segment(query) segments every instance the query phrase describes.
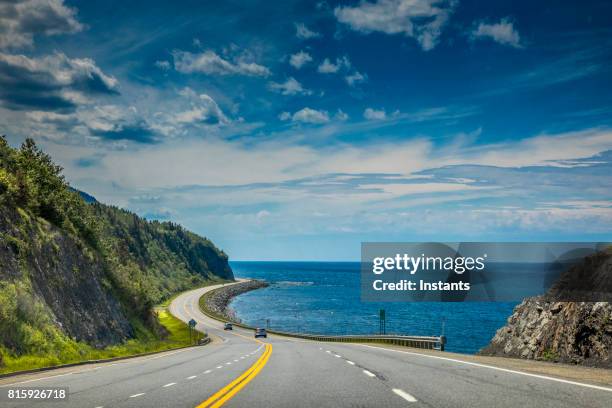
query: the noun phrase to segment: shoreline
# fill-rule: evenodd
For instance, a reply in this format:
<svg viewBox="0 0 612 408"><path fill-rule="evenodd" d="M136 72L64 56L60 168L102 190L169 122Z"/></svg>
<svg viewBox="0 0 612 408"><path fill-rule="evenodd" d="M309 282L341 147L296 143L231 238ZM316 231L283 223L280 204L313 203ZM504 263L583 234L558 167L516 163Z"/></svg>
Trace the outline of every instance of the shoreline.
<svg viewBox="0 0 612 408"><path fill-rule="evenodd" d="M210 296L205 298L206 308L215 314L227 320L239 323L241 323L241 321L235 313L229 306L229 305L234 298L245 293L270 286L268 282L252 279L254 280L245 280L241 282L218 289Z"/></svg>

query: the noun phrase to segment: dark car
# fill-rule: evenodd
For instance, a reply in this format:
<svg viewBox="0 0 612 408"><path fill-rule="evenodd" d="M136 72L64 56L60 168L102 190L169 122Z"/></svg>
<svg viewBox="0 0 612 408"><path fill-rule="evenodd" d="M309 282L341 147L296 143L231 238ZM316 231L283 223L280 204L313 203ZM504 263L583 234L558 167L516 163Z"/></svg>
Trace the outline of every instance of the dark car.
<svg viewBox="0 0 612 408"><path fill-rule="evenodd" d="M255 338L262 337L267 338L267 334L266 329L262 328L256 328L254 336Z"/></svg>
<svg viewBox="0 0 612 408"><path fill-rule="evenodd" d="M227 322L224 326L224 330L233 330L233 326L232 323Z"/></svg>

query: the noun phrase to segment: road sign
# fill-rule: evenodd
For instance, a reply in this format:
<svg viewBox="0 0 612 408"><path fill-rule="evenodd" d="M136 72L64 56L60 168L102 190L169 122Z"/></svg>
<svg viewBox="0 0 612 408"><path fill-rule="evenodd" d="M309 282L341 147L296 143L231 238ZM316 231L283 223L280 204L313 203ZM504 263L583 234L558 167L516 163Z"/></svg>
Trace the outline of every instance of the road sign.
<svg viewBox="0 0 612 408"><path fill-rule="evenodd" d="M197 323L194 319L191 319L188 323L191 328L195 327Z"/></svg>

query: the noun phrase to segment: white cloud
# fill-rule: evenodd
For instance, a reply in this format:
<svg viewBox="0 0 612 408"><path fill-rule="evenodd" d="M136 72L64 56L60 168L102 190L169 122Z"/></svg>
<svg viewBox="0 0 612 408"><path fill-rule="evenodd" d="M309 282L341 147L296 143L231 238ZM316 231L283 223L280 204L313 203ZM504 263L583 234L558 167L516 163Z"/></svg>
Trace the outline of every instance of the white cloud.
<svg viewBox="0 0 612 408"><path fill-rule="evenodd" d="M319 73L328 74L337 73L341 68L349 69L351 66L350 60L345 56L336 59L335 63L333 63L326 57L320 65L319 65L317 69Z"/></svg>
<svg viewBox="0 0 612 408"><path fill-rule="evenodd" d="M182 91L182 95L190 95L194 100L190 109L178 113L174 115L174 120L178 123L187 124L200 123L209 125L226 124L230 122L213 98L206 94L200 94L195 98L190 94L195 92L188 88Z"/></svg>
<svg viewBox="0 0 612 408"><path fill-rule="evenodd" d="M104 73L90 58L70 58L62 53L30 58L23 55L15 55L0 53L0 102L7 108L17 110L25 109L48 110L71 110L81 104L91 103L91 95L102 94L117 94L119 85L117 79Z"/></svg>
<svg viewBox="0 0 612 408"><path fill-rule="evenodd" d="M346 24L353 30L365 33L376 32L382 32L388 34L402 34L416 39L424 51L431 50L437 45L441 32L454 8L456 1L452 0L378 0L371 2L362 0L357 6L340 6L335 9L334 13L339 22Z"/></svg>
<svg viewBox="0 0 612 408"><path fill-rule="evenodd" d="M367 75L361 73L357 71L355 71L355 72L346 76L345 79L348 85L350 86L354 86L367 80Z"/></svg>
<svg viewBox="0 0 612 408"><path fill-rule="evenodd" d="M301 39L306 39L317 38L321 37L321 34L317 32L311 30L303 23L295 23L296 32L296 36Z"/></svg>
<svg viewBox="0 0 612 408"><path fill-rule="evenodd" d="M193 53L179 50L175 50L172 54L174 59L174 65L176 70L182 73L201 73L211 75L234 75L257 76L265 77L270 75L270 70L266 67L253 62L248 62L238 59L234 61L230 61L220 56L212 50L207 50L200 53Z"/></svg>
<svg viewBox="0 0 612 408"><path fill-rule="evenodd" d="M363 115L365 119L370 120L383 120L387 117L386 113L384 109L378 110L371 108L366 108L364 111Z"/></svg>
<svg viewBox="0 0 612 408"><path fill-rule="evenodd" d="M304 51L301 51L297 53L290 56L290 60L289 61L290 65L291 65L297 69L299 69L306 64L312 61L313 60L310 54Z"/></svg>
<svg viewBox="0 0 612 408"><path fill-rule="evenodd" d="M50 36L81 31L84 26L76 20L76 8L67 7L62 0L30 0L26 1L0 1L0 48L12 48L29 47L33 45L34 37L38 35Z"/></svg>
<svg viewBox="0 0 612 408"><path fill-rule="evenodd" d="M323 110L317 110L306 107L292 114L292 121L297 122L316 124L321 124L329 122L330 118L328 112Z"/></svg>
<svg viewBox="0 0 612 408"><path fill-rule="evenodd" d="M304 88L299 81L292 77L290 77L284 82L280 83L274 82L270 82L267 87L272 91L280 93L283 95L296 95L300 94L305 95L309 95L313 92Z"/></svg>
<svg viewBox="0 0 612 408"><path fill-rule="evenodd" d="M339 108L334 116L334 119L341 121L345 121L349 119L349 118L348 114L347 114L340 109Z"/></svg>
<svg viewBox="0 0 612 408"><path fill-rule="evenodd" d="M503 45L507 45L516 48L522 48L519 32L515 28L513 22L511 22L509 18L504 18L498 23L489 24L481 21L478 26L472 32L472 38L489 38L498 43Z"/></svg>
<svg viewBox="0 0 612 408"><path fill-rule="evenodd" d="M285 112L281 112L278 116L279 120L284 121L290 120L292 116L290 112L284 111Z"/></svg>
<svg viewBox="0 0 612 408"><path fill-rule="evenodd" d="M142 117L137 108L133 106L102 105L77 111L74 115L78 123L74 126L84 126L86 127L90 137L100 140L115 141L131 141L139 143L156 143L156 133L151 127Z"/></svg>
<svg viewBox="0 0 612 408"><path fill-rule="evenodd" d="M158 60L157 62L156 60L154 65L158 68L165 71L169 70L171 67L171 65L169 61L163 60Z"/></svg>
<svg viewBox="0 0 612 408"><path fill-rule="evenodd" d="M269 211L265 210L259 210L261 211L257 212L256 217L257 221L262 221L266 218L270 216L271 214Z"/></svg>

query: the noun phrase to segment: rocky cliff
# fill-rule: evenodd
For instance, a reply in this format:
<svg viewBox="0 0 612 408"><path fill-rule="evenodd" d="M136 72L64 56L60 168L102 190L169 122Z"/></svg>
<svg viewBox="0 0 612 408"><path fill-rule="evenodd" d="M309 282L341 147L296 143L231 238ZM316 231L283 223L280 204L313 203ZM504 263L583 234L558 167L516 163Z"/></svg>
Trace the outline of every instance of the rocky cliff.
<svg viewBox="0 0 612 408"><path fill-rule="evenodd" d="M560 280L543 296L526 299L517 306L504 327L500 328L488 346L481 350L480 354L512 357L599 366L612 368L612 305L607 302L577 302L557 301L561 299L587 299L590 293L598 292L599 296L608 295L612 279L612 254L609 249L590 256L561 276Z"/></svg>
<svg viewBox="0 0 612 408"><path fill-rule="evenodd" d="M133 213L90 200L86 202L81 194L70 188L61 174L61 169L30 140L19 149L12 148L0 137L0 362L3 352L15 356L25 354L48 355L75 351L74 342L83 342L98 348L120 343L128 339L160 335L152 307L176 292L212 281L234 280L227 256L208 240L186 230L177 224L144 220Z"/></svg>

